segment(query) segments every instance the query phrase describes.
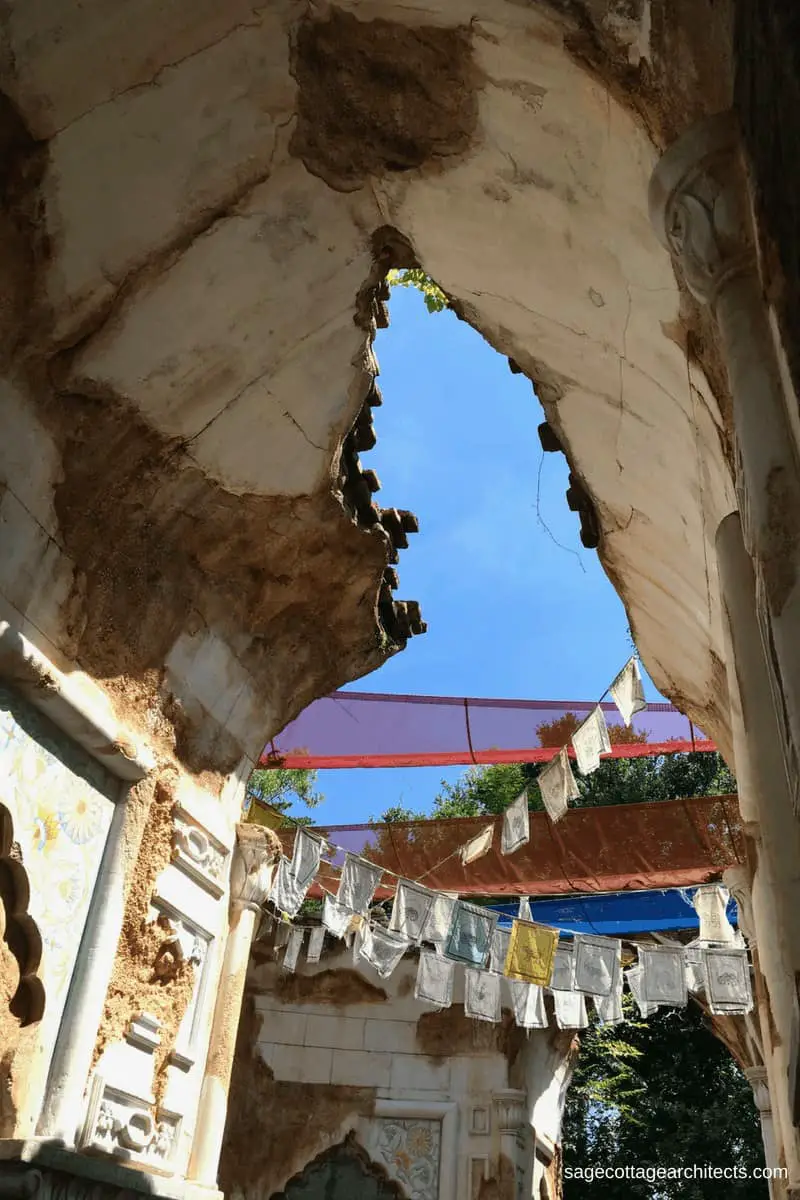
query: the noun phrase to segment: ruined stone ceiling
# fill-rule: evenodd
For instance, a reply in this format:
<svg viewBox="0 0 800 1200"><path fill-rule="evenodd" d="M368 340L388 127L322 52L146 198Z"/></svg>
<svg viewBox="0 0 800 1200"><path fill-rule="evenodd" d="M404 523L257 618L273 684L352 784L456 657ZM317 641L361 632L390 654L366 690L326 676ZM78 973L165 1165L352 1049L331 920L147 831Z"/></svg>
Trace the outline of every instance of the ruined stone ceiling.
<svg viewBox="0 0 800 1200"><path fill-rule="evenodd" d="M376 637L375 602L389 547L384 531L357 527L334 498L341 443L363 405L371 376L370 293L397 245L407 245L474 327L529 375L600 516L602 561L624 597L643 656L656 682L724 744L727 719L713 537L720 518L734 506L720 408L702 371L685 353L687 318L670 262L648 225L645 199L658 141L726 97L650 104L645 83L666 87L649 3L572 5L580 26L549 6L498 0L249 5L242 0L90 0L80 5L42 0L7 5L5 91L27 132L17 187L37 228L30 251L37 290L17 310L28 391L57 451L29 505L84 574L46 634L98 676L136 674L167 663L175 695L187 697L198 636L223 675L233 659L248 700L232 735L251 752L316 695L375 667L385 651ZM677 39L677 68L698 79L687 37ZM625 80L638 80L637 115L625 100ZM489 396L486 420L503 419ZM502 484L502 463L485 466ZM46 387L34 362L47 362Z"/></svg>

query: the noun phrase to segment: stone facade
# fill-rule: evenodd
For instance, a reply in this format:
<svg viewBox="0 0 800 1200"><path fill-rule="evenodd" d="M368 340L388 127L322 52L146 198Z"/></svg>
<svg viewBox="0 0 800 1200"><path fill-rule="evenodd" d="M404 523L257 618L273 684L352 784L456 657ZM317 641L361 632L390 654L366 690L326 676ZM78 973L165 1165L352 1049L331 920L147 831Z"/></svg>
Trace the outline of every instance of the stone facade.
<svg viewBox="0 0 800 1200"><path fill-rule="evenodd" d="M376 330L386 324L386 269L420 265L438 280L454 309L534 383L546 411L550 443L567 455L582 528L620 594L651 677L719 746L736 771L753 853L748 887L758 962L759 1023L776 1155L800 1190L800 1001L798 765L800 761L800 428L796 331L798 269L792 155L797 119L792 90L798 38L792 4L725 0L540 3L349 0L301 11L291 3L141 2L134 17L122 5L10 2L0 25L0 398L7 436L0 438L0 672L7 695L0 800L4 934L0 1115L3 1132L70 1147L76 1171L102 1161L168 1191L188 1178L213 1188L255 911L270 869L234 841L244 782L263 744L312 699L373 669L425 628L417 604L398 600L396 562L418 524L362 461L377 437ZM326 1130L393 1099L409 1051L301 1044L295 1047L313 1095ZM408 1155L409 1122L435 1117L394 1112L395 1130L373 1152ZM59 731L22 716L29 704ZM488 1153L490 1173L515 1156ZM3 1143L20 1164L34 1151Z"/></svg>

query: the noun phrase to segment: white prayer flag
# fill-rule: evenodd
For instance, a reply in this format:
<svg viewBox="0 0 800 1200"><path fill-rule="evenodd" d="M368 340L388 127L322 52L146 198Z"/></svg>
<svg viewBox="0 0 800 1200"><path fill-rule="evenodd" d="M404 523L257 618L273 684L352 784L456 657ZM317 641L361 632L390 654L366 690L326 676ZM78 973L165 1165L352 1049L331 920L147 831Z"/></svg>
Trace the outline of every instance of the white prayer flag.
<svg viewBox="0 0 800 1200"><path fill-rule="evenodd" d="M321 925L313 928L309 936L309 940L306 958L306 961L310 963L319 962L324 944L325 932L325 927Z"/></svg>
<svg viewBox="0 0 800 1200"><path fill-rule="evenodd" d="M727 908L729 897L727 889L717 884L698 887L692 902L698 914L700 925L699 940L737 945L738 941L737 935L727 916Z"/></svg>
<svg viewBox="0 0 800 1200"><path fill-rule="evenodd" d="M351 910L334 899L327 893L324 898L322 919L324 927L334 936L343 939L348 932L353 914Z"/></svg>
<svg viewBox="0 0 800 1200"><path fill-rule="evenodd" d="M610 693L619 711L625 726L630 726L633 715L646 709L647 705L644 695L644 691L638 661L634 655L628 662L610 686Z"/></svg>
<svg viewBox="0 0 800 1200"><path fill-rule="evenodd" d="M556 822L566 814L569 800L577 799L580 795L572 770L567 747L563 747L539 775L537 780L545 807L552 821Z"/></svg>
<svg viewBox="0 0 800 1200"><path fill-rule="evenodd" d="M490 823L476 836L460 848L461 863L468 864L485 855L491 847L493 839L494 824Z"/></svg>
<svg viewBox="0 0 800 1200"><path fill-rule="evenodd" d="M292 870L292 865L287 858L281 857L269 895L269 899L280 912L284 913L289 917L295 917L304 899L307 890L299 887Z"/></svg>
<svg viewBox="0 0 800 1200"><path fill-rule="evenodd" d="M715 948L706 948L703 953L707 982L706 996L712 1014L747 1014L752 1010L753 1004L748 956L746 949L733 947L729 949Z"/></svg>
<svg viewBox="0 0 800 1200"><path fill-rule="evenodd" d="M532 922L531 910L529 897L522 896L519 898L518 911L518 920L523 921Z"/></svg>
<svg viewBox="0 0 800 1200"><path fill-rule="evenodd" d="M685 971L688 991L695 993L705 993L707 989L706 970L702 947L695 944L689 944L684 948L685 962Z"/></svg>
<svg viewBox="0 0 800 1200"><path fill-rule="evenodd" d="M489 964L489 970L498 974L503 974L511 936L510 931L497 928L493 931L490 951Z"/></svg>
<svg viewBox="0 0 800 1200"><path fill-rule="evenodd" d="M616 1025L624 1020L622 1005L622 988L620 977L619 985L607 996L592 995L591 997L600 1025Z"/></svg>
<svg viewBox="0 0 800 1200"><path fill-rule="evenodd" d="M347 852L342 870L337 896L337 901L356 913L366 913L383 873L383 869L367 860Z"/></svg>
<svg viewBox="0 0 800 1200"><path fill-rule="evenodd" d="M588 1020L584 995L578 992L560 991L552 992L554 1003L556 1022L560 1029L571 1028L585 1028L588 1024Z"/></svg>
<svg viewBox="0 0 800 1200"><path fill-rule="evenodd" d="M523 791L519 797L505 810L503 820L501 844L501 854L510 855L530 840L530 823L527 791Z"/></svg>
<svg viewBox="0 0 800 1200"><path fill-rule="evenodd" d="M302 947L304 939L305 931L304 927L295 927L291 931L284 955L283 962L283 968L288 971L294 972L296 967L300 951Z"/></svg>
<svg viewBox="0 0 800 1200"><path fill-rule="evenodd" d="M437 954L423 950L420 952L415 991L415 999L429 1003L439 1008L449 1007L452 1003L453 986L455 963Z"/></svg>
<svg viewBox="0 0 800 1200"><path fill-rule="evenodd" d="M413 942L419 942L436 897L435 893L419 884L403 879L398 884L391 915L389 928L403 934Z"/></svg>
<svg viewBox="0 0 800 1200"><path fill-rule="evenodd" d="M297 830L294 844L292 862L292 873L297 883L297 887L305 894L313 881L318 871L322 854L323 844L320 838L314 836L301 826Z"/></svg>
<svg viewBox="0 0 800 1200"><path fill-rule="evenodd" d="M381 978L388 978L398 965L410 944L409 939L398 933L381 927L367 924L364 928L359 951L361 958L370 963Z"/></svg>
<svg viewBox="0 0 800 1200"><path fill-rule="evenodd" d="M422 929L420 941L432 943L437 949L443 948L448 938L457 901L455 897L440 893L434 893L434 899Z"/></svg>
<svg viewBox="0 0 800 1200"><path fill-rule="evenodd" d="M611 752L611 745L604 715L601 706L597 705L586 719L573 734L572 743L576 756L578 768L584 776L591 773L599 767L601 754Z"/></svg>
<svg viewBox="0 0 800 1200"><path fill-rule="evenodd" d="M542 988L524 981L508 979L508 983L511 995L515 1021L520 1028L546 1028L548 1023L544 1001L544 994Z"/></svg>
<svg viewBox="0 0 800 1200"><path fill-rule="evenodd" d="M476 1019L496 1023L501 1020L501 1004L500 977L487 971L475 968L467 967L465 971L465 990L464 1011L466 1016Z"/></svg>
<svg viewBox="0 0 800 1200"><path fill-rule="evenodd" d="M639 964L623 973L628 983L629 988L642 1018L647 1018L659 1009L657 1004L649 1004L644 1001L642 994L642 968Z"/></svg>
<svg viewBox="0 0 800 1200"><path fill-rule="evenodd" d="M571 946L560 945L556 951L554 958L553 971L549 986L551 991L574 991L574 954Z"/></svg>
<svg viewBox="0 0 800 1200"><path fill-rule="evenodd" d="M605 997L610 995L618 988L621 978L621 944L620 940L593 935L576 934L574 939L575 953L575 985L576 990L595 996Z"/></svg>
<svg viewBox="0 0 800 1200"><path fill-rule="evenodd" d="M639 965L641 966L642 996L644 1002L653 1005L660 1004L681 1007L685 1007L688 1002L684 946L674 947L639 947Z"/></svg>

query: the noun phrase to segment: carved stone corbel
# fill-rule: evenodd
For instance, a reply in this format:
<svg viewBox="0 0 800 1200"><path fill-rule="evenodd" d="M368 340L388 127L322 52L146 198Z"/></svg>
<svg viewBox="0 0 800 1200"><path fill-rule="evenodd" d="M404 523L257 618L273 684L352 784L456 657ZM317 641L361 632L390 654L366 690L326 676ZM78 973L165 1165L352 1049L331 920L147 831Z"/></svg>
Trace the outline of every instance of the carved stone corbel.
<svg viewBox="0 0 800 1200"><path fill-rule="evenodd" d="M232 862L230 884L230 896L231 906L249 909L257 913L266 899L271 885L274 868L281 854L281 846L278 838L271 830L255 825L238 825L237 830L237 845Z"/></svg>
<svg viewBox="0 0 800 1200"><path fill-rule="evenodd" d="M755 243L747 203L747 184L739 148L738 132L732 112L718 114L694 126L665 152L654 171L649 188L650 219L656 234L680 266L688 288L697 299L714 306L722 289L737 275L756 269Z"/></svg>

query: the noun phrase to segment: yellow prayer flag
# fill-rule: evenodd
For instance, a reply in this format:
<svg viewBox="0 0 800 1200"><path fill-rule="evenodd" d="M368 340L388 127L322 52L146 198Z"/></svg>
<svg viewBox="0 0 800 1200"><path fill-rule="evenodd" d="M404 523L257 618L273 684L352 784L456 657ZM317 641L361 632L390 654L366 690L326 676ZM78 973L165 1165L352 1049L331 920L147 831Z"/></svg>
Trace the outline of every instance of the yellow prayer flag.
<svg viewBox="0 0 800 1200"><path fill-rule="evenodd" d="M514 920L504 970L504 974L508 977L541 986L549 985L552 976L554 960L559 937L558 930L524 921Z"/></svg>

